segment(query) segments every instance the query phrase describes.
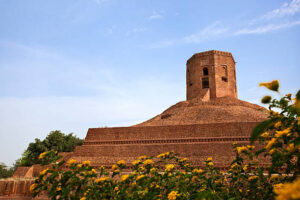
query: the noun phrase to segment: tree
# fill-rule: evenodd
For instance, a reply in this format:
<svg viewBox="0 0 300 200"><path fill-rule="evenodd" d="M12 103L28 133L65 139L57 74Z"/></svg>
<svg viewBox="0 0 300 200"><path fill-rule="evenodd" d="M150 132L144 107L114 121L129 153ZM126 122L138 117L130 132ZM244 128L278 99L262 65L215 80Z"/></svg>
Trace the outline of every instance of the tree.
<svg viewBox="0 0 300 200"><path fill-rule="evenodd" d="M30 143L27 148L22 155L22 157L20 161L20 166L30 166L36 164L48 164L46 163L42 163L42 161L38 159L39 155L45 151L54 150L58 152L72 152L77 145L82 145L83 141L83 140L75 136L71 133L69 134L65 134L58 130L54 130L56 131L51 131L43 141L37 138L36 137L35 142ZM51 162L51 159L48 161L46 162Z"/></svg>
<svg viewBox="0 0 300 200"><path fill-rule="evenodd" d="M13 166L12 168L11 166L11 168L7 166L3 163L0 163L0 178L6 178L11 177L14 171L15 171Z"/></svg>

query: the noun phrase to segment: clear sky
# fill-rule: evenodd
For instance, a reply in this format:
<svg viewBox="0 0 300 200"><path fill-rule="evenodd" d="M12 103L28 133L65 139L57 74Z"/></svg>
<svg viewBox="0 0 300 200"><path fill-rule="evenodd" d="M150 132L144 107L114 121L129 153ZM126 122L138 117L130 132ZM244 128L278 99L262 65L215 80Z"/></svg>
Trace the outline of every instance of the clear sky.
<svg viewBox="0 0 300 200"><path fill-rule="evenodd" d="M185 99L185 61L195 53L212 49L232 52L236 62L238 94L240 98L257 104L260 98L269 92L262 88L258 88L258 82L280 79L282 93L293 92L300 88L300 0L213 0L207 1L191 0L27 0L0 0L0 161L10 165L20 156L30 142L37 138L43 139L51 130L60 130L65 133L72 132L83 139L89 127L118 126L132 125L150 118L177 102Z"/></svg>

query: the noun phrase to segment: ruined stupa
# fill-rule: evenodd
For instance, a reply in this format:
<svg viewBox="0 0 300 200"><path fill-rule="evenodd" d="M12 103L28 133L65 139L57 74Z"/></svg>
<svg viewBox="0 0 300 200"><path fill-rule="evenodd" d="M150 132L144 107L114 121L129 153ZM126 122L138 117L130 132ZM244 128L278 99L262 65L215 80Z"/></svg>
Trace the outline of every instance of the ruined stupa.
<svg viewBox="0 0 300 200"><path fill-rule="evenodd" d="M208 157L212 157L217 168L227 168L234 157L232 149L232 143L245 144L249 143L252 129L260 122L267 118L267 112L263 107L237 99L237 91L235 61L231 53L213 50L194 54L191 58L187 60L186 71L186 77L187 99L172 106L162 113L149 120L130 127L98 128L90 128L88 131L82 146L77 146L73 153L66 154L64 159L67 160L72 158L80 162L86 160L90 160L94 166L103 166L110 167L119 160L124 160L128 163L128 168L131 168L130 163L140 156L145 155L152 156L168 151L172 151L190 159L193 165L199 165ZM17 196L18 195L28 196L28 186L29 182L19 182L13 179L9 181L0 181L0 200L3 195ZM13 177L32 177L37 176L42 167L36 165L31 167L19 167Z"/></svg>

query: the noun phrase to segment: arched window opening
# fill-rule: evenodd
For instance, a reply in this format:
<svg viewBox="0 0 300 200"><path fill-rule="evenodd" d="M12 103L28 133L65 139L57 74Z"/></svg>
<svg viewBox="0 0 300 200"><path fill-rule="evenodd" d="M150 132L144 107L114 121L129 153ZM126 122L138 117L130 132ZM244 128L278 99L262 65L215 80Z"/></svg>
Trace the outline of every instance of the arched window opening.
<svg viewBox="0 0 300 200"><path fill-rule="evenodd" d="M208 88L209 88L209 78L202 78L202 87L203 89Z"/></svg>
<svg viewBox="0 0 300 200"><path fill-rule="evenodd" d="M203 74L204 76L208 75L208 68L204 67L206 68L203 68Z"/></svg>
<svg viewBox="0 0 300 200"><path fill-rule="evenodd" d="M227 82L228 82L228 75L227 66L222 66L222 81Z"/></svg>

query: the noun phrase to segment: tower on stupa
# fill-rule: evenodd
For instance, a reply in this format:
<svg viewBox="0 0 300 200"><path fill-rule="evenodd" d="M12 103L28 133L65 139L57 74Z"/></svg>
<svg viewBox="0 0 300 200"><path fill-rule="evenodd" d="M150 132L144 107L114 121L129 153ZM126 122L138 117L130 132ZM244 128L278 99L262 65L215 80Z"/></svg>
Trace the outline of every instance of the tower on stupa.
<svg viewBox="0 0 300 200"><path fill-rule="evenodd" d="M237 98L236 75L235 65L235 61L231 53L220 51L213 50L194 54L191 58L187 60L186 69L186 92L187 100L190 100L194 98L199 98L206 101L221 97L232 97Z"/></svg>

